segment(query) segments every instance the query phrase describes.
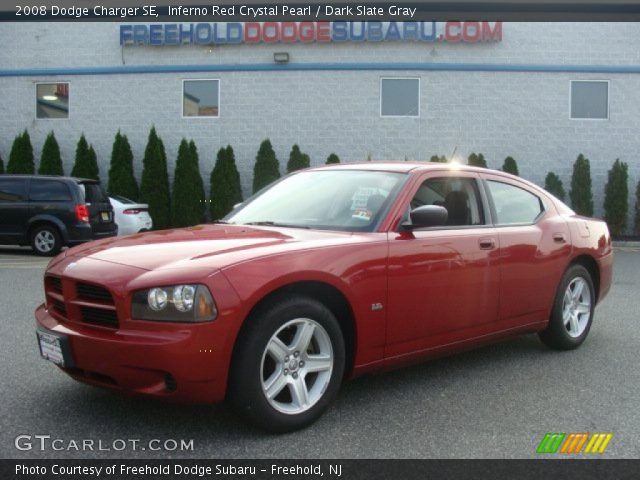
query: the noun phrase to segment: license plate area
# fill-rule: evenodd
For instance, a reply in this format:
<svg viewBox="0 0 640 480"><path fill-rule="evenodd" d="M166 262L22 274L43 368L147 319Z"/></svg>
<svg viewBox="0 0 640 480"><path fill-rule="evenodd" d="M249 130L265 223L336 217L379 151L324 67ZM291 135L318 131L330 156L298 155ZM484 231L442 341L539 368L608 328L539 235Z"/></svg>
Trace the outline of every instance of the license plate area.
<svg viewBox="0 0 640 480"><path fill-rule="evenodd" d="M71 358L69 343L69 339L65 336L51 333L40 330L37 330L37 336L41 357L61 367L71 368L73 365Z"/></svg>
<svg viewBox="0 0 640 480"><path fill-rule="evenodd" d="M109 222L110 220L110 216L109 212L101 212L101 220L104 222Z"/></svg>

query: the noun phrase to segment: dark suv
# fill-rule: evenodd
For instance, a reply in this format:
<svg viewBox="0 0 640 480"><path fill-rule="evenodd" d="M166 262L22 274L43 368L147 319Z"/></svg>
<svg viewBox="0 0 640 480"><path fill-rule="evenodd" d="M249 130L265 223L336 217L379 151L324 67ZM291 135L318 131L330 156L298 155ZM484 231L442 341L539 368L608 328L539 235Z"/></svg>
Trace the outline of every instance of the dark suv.
<svg viewBox="0 0 640 480"><path fill-rule="evenodd" d="M65 244L70 246L91 240L117 235L117 226L114 221L113 209L109 201L107 194L98 181L68 177L27 175L0 175L0 244L30 245L38 255L56 255Z"/></svg>

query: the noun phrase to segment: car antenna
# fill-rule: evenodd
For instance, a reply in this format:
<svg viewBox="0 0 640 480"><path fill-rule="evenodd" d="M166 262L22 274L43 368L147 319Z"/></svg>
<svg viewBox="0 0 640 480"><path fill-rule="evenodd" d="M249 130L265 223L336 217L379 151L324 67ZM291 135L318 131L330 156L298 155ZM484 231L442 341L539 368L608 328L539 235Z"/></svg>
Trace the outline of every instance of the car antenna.
<svg viewBox="0 0 640 480"><path fill-rule="evenodd" d="M455 146L452 153L450 158L449 161L450 162L452 162L454 160L457 149L457 146Z"/></svg>

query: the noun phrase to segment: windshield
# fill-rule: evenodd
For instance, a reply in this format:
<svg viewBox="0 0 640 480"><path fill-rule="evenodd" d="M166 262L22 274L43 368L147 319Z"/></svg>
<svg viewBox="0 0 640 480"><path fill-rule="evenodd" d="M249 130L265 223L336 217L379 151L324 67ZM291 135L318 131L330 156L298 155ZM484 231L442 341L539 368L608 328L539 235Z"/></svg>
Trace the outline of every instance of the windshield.
<svg viewBox="0 0 640 480"><path fill-rule="evenodd" d="M392 172L356 170L327 170L325 171L306 171L292 175L275 184L249 201L238 210L228 215L224 220L230 223L241 224L267 225L350 231L372 231L395 196L406 175Z"/></svg>

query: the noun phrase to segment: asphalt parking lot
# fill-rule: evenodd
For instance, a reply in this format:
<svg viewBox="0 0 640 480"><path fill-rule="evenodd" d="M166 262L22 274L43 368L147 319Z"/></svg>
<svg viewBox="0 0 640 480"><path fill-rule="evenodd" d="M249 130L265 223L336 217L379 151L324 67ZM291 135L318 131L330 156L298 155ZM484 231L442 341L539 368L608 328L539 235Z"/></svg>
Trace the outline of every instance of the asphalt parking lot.
<svg viewBox="0 0 640 480"><path fill-rule="evenodd" d="M126 457L157 458L176 457L223 458L515 458L536 457L535 449L546 432L611 432L614 436L603 456L609 458L640 458L640 451L640 248L617 248L614 285L609 296L597 307L595 323L585 344L577 351L557 353L547 349L532 335L393 372L357 379L344 385L337 402L320 421L304 431L278 436L265 434L241 423L225 406L181 406L143 398L129 397L76 383L39 357L34 330L33 310L42 300L42 274L47 262L24 249L0 248L0 289L2 356L0 376L0 458L107 458ZM103 447L121 446L113 441L139 439L146 446L151 439L193 440L193 451L108 450L79 452L68 445L87 439L103 440ZM18 435L48 435L61 440L62 451L40 450L36 441L32 450L17 450L15 440Z"/></svg>

